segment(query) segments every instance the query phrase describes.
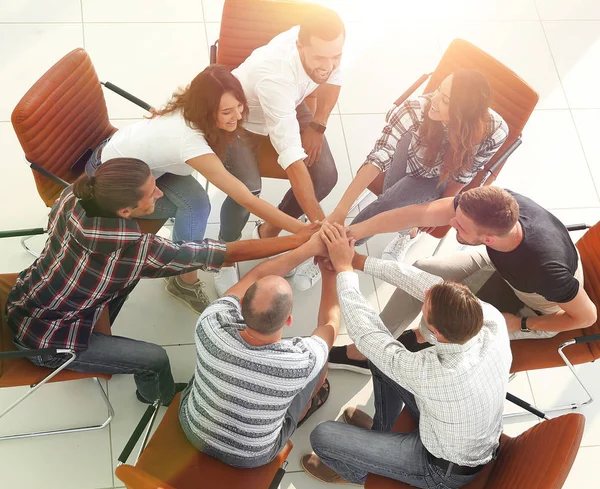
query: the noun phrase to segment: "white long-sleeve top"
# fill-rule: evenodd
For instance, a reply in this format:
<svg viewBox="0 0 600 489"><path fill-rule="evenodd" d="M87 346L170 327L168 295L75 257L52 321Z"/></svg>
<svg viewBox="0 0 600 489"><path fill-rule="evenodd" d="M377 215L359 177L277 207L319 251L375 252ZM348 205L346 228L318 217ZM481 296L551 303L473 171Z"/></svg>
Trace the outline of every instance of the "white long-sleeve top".
<svg viewBox="0 0 600 489"><path fill-rule="evenodd" d="M463 345L433 341L433 347L412 353L393 338L373 308L360 292L358 277L355 272L343 272L338 275L337 284L342 314L349 334L359 350L382 372L414 395L420 414L419 431L424 446L433 455L460 465L475 466L489 462L498 444L503 425L502 415L512 357L505 320L499 311L489 304L482 302L484 321L481 331L473 338ZM420 301L424 301L424 292L443 279L408 265L369 257L366 261L364 271L405 291Z"/></svg>

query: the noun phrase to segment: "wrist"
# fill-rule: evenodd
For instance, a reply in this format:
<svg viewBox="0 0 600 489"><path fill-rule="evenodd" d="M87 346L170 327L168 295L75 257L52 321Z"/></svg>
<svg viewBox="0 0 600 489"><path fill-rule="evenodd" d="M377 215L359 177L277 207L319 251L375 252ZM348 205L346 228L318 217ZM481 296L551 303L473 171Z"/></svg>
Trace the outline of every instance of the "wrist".
<svg viewBox="0 0 600 489"><path fill-rule="evenodd" d="M349 264L345 264L337 266L334 267L336 271L336 273L351 272L355 271L351 263Z"/></svg>

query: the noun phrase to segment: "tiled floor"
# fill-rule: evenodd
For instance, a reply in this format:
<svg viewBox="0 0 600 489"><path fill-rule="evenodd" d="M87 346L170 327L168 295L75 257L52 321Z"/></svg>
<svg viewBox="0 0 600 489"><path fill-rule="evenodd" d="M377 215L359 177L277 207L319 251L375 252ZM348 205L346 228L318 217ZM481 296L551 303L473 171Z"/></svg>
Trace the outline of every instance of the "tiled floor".
<svg viewBox="0 0 600 489"><path fill-rule="evenodd" d="M600 92L596 86L600 71L600 3L596 0L434 0L425 4L403 0L318 0L337 9L347 22L346 79L339 101L339 110L332 116L327 133L340 173L340 184L323 205L331 210L370 148L383 123L383 115L393 100L423 72L432 70L448 43L457 36L470 40L508 64L540 92L540 102L524 132L524 141L499 178L497 183L526 194L553 211L566 222L596 222L600 217L600 153L596 139L600 121ZM44 226L47 211L37 194L10 122L11 111L22 95L48 67L74 47L88 49L99 74L159 106L177 86L186 83L208 63L208 47L218 36L222 0L181 0L175 3L158 0L48 0L44 2L0 2L0 151L3 160L0 169L0 229ZM145 407L135 400L132 378L115 376L108 384L108 393L117 413L110 428L94 433L1 442L0 449L3 471L2 488L97 489L123 486L114 476L115 460ZM162 291L162 281L142 281L121 313L114 332L166 345L177 381L186 381L192 373L194 357L192 338L195 315ZM98 421L105 415L89 381L46 387L18 412L1 421L0 432L28 428L43 428ZM332 396L324 408L293 436L294 447L282 489L325 488L300 471L298 458L309 450L308 433L320 421L337 417L346 405L360 404L372 411L372 389L369 377L343 372L331 372ZM541 406L582 396L565 369L521 375L510 384L512 392ZM600 455L600 402L584 410L588 423L577 461L565 487L581 489L597 487L595 463ZM309 333L314 325L319 289L295 295L293 335ZM0 272L17 272L31 263L16 239L0 240ZM109 93L105 96L115 125L122 126L142 117L142 111ZM361 275L362 290L376 308L384 307L392 288ZM579 369L596 395L600 396L597 366L588 364ZM436 242L428 237L411 249L407 261L431 253ZM263 197L275 203L286 189L280 182L266 181ZM505 424L508 434L517 434L536 423L532 417ZM390 235L371 240L366 251L378 256ZM1 389L0 406L15 398L21 389ZM217 236L218 212L212 212L209 236ZM211 190L212 205L217 210L223 197ZM350 341L344 333L338 342ZM39 238L32 246L42 247Z"/></svg>

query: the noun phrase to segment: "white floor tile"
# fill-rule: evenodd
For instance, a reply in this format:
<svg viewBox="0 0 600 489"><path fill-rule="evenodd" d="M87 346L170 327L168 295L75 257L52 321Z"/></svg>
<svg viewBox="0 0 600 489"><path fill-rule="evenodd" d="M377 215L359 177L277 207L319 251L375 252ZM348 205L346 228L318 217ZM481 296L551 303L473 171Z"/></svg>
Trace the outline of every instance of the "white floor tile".
<svg viewBox="0 0 600 489"><path fill-rule="evenodd" d="M597 190L600 191L600 148L597 143L597 137L596 132L598 127L600 127L600 110L573 110L572 112L576 127L587 161L589 167Z"/></svg>
<svg viewBox="0 0 600 489"><path fill-rule="evenodd" d="M505 187L528 196L541 205L549 209L581 207L593 207L598 205L598 196L590 176L590 172L578 138L572 118L569 111L563 110L534 112L523 132L523 143L509 159L496 181L496 185Z"/></svg>
<svg viewBox="0 0 600 489"><path fill-rule="evenodd" d="M354 176L365 161L367 156L373 148L377 140L381 135L386 123L385 116L385 112L380 114L363 114L341 115L342 123L347 145L351 168ZM386 111L393 106L394 99L389 99L389 106L383 111Z"/></svg>
<svg viewBox="0 0 600 489"><path fill-rule="evenodd" d="M600 22L596 21L583 22L563 21L545 21L543 24L547 37L566 95L570 108L600 108L600 95L597 90L595 82L600 74L600 39L598 35L600 28Z"/></svg>
<svg viewBox="0 0 600 489"><path fill-rule="evenodd" d="M397 23L379 25L367 23L352 23L347 26L347 37L342 64L344 77L339 103L341 114L367 113L386 113L395 100L424 73L432 72L439 60L442 53L436 38L429 33L430 25L425 23L417 24L410 22L399 29Z"/></svg>
<svg viewBox="0 0 600 489"><path fill-rule="evenodd" d="M34 23L40 22L47 23L52 23L81 22L81 8L80 1L76 0L50 0L43 2L36 2L35 6L30 2L3 2L0 6L0 23L11 22L19 23L23 22Z"/></svg>
<svg viewBox="0 0 600 489"><path fill-rule="evenodd" d="M161 0L130 0L123 2L116 0L110 0L99 2L92 0L82 0L83 22L133 22L137 23L148 22L203 22L202 2L191 0L178 1L175 5Z"/></svg>
<svg viewBox="0 0 600 489"><path fill-rule="evenodd" d="M310 476L303 471L299 472L287 472L282 481L280 488L283 489L331 489L331 484L321 482ZM365 487L363 486L353 485L348 487L356 488ZM294 454L295 450L293 450L292 455Z"/></svg>
<svg viewBox="0 0 600 489"><path fill-rule="evenodd" d="M440 42L444 51L453 39L460 38L467 40L496 58L520 76L540 94L540 99L537 108L567 108L567 104L559 78L541 24L533 21L525 22L463 22L441 27Z"/></svg>
<svg viewBox="0 0 600 489"><path fill-rule="evenodd" d="M28 89L57 61L73 49L83 46L82 28L80 24L0 24L0 56L2 60L2 66L0 70L0 84L3 88L3 93L0 99L0 121L9 121L13 109Z"/></svg>
<svg viewBox="0 0 600 489"><path fill-rule="evenodd" d="M189 84L195 76L207 66L209 60L203 23L174 24L170 23L152 23L138 24L124 23L122 24L85 24L85 45L95 66L100 79L110 81L154 106L159 107L166 103L174 91ZM110 118L138 118L148 115L145 111L113 93L105 91Z"/></svg>
<svg viewBox="0 0 600 489"><path fill-rule="evenodd" d="M204 18L206 22L220 22L222 14L224 2L226 0L202 0L203 7L204 13Z"/></svg>
<svg viewBox="0 0 600 489"><path fill-rule="evenodd" d="M566 366L558 368L539 370L528 372L536 404L541 409L585 401L586 395ZM589 405L577 410L586 416L586 426L581 446L600 446L600 408L597 400ZM597 381L599 368L597 364L591 363L576 366L576 371L592 395L596 400L600 395L600 388ZM549 417L555 417L570 412L567 410L563 412L551 413Z"/></svg>
<svg viewBox="0 0 600 489"><path fill-rule="evenodd" d="M597 465L600 454L600 446L594 447L581 447L576 458L573 466L563 488L564 489L594 489L598 486L597 473Z"/></svg>
<svg viewBox="0 0 600 489"><path fill-rule="evenodd" d="M600 3L594 0L574 0L567 3L555 0L536 0L537 9L542 20L582 20L586 21L593 20L600 20Z"/></svg>

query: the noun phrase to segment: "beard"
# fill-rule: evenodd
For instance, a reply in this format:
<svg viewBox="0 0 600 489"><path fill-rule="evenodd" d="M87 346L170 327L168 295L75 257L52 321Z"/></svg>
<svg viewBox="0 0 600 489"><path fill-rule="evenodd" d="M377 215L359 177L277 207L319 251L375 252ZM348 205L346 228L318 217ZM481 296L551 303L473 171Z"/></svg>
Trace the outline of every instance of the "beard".
<svg viewBox="0 0 600 489"><path fill-rule="evenodd" d="M306 73L312 81L320 85L326 83L334 70L329 71L325 76L319 76L318 73L319 70L313 69L306 64L305 58L301 53L300 58L301 62Z"/></svg>
<svg viewBox="0 0 600 489"><path fill-rule="evenodd" d="M459 233L456 233L456 240L461 244L471 246L477 246L483 244L483 240L477 239L472 242L467 241L461 237Z"/></svg>

